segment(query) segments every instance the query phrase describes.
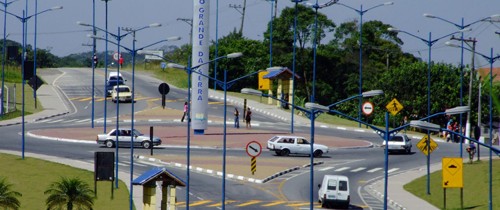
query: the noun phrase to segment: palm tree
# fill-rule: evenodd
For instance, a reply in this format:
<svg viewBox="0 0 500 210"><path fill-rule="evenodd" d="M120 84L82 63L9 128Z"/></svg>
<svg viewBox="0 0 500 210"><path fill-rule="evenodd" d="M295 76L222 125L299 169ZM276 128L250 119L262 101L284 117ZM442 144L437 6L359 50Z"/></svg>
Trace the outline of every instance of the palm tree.
<svg viewBox="0 0 500 210"><path fill-rule="evenodd" d="M63 209L66 207L67 210L72 210L74 207L78 209L87 209L91 210L93 205L94 197L94 192L90 189L89 185L78 178L68 178L62 177L60 181L52 183L49 188L44 193L49 195L46 200L47 209Z"/></svg>
<svg viewBox="0 0 500 210"><path fill-rule="evenodd" d="M18 192L10 190L12 185L7 183L4 178L0 180L0 209L19 209L20 207L20 201L16 198L23 195L22 194Z"/></svg>

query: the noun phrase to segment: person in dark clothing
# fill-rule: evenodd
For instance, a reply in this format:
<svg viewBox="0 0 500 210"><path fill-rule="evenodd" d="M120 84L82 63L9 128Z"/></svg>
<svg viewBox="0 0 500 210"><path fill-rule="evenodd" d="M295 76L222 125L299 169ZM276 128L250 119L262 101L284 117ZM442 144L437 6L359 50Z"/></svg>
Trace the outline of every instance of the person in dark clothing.
<svg viewBox="0 0 500 210"><path fill-rule="evenodd" d="M250 109L251 108L247 108L246 117L245 115L246 126L247 130L249 128L251 128L251 117L252 113Z"/></svg>

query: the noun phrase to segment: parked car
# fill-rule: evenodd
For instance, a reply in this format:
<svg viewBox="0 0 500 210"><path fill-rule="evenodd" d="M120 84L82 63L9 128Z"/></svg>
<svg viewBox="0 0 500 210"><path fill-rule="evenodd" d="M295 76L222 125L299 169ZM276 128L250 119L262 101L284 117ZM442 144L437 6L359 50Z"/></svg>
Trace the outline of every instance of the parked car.
<svg viewBox="0 0 500 210"><path fill-rule="evenodd" d="M322 184L318 184L319 189L318 192L318 200L322 207L334 207L334 208L338 207L344 209L349 209L350 199L349 181L348 177L339 175L325 175L323 179Z"/></svg>
<svg viewBox="0 0 500 210"><path fill-rule="evenodd" d="M149 135L142 134L142 133L135 129L131 133L131 129L123 128L119 128L118 130L114 129L107 134L98 134L96 141L99 144L104 144L106 147L111 148L116 146L116 140L118 134L118 146L126 146L130 147L131 139L131 135L133 135L133 147L140 146L147 149L156 146L161 145L162 141L159 137L153 137L152 142Z"/></svg>
<svg viewBox="0 0 500 210"><path fill-rule="evenodd" d="M270 151L274 151L278 156L287 156L290 154L301 154L310 155L310 142L303 137L295 136L273 136L267 143L267 147ZM321 157L323 154L328 153L328 147L324 145L318 144L313 144L313 157Z"/></svg>
<svg viewBox="0 0 500 210"><path fill-rule="evenodd" d="M111 99L115 104L117 101L124 102L132 102L132 93L130 87L129 87L125 85L117 85L119 86L114 86L112 92Z"/></svg>
<svg viewBox="0 0 500 210"><path fill-rule="evenodd" d="M404 152L409 154L411 153L412 145L411 139L405 134L396 134L389 139L387 148L389 153L394 152ZM384 140L382 145L385 147L385 140Z"/></svg>
<svg viewBox="0 0 500 210"><path fill-rule="evenodd" d="M111 96L113 87L119 85L124 85L124 80L118 80L114 79L112 80L108 80L106 86L106 92L108 97Z"/></svg>

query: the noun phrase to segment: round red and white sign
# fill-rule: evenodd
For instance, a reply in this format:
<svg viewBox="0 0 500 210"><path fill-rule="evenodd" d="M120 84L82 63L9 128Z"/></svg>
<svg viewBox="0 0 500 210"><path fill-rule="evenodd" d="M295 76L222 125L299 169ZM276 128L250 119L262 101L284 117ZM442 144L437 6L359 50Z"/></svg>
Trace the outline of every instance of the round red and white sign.
<svg viewBox="0 0 500 210"><path fill-rule="evenodd" d="M362 111L365 115L369 115L373 113L374 107L374 106L371 102L367 101L368 102L364 102L362 106Z"/></svg>
<svg viewBox="0 0 500 210"><path fill-rule="evenodd" d="M256 157L260 155L262 151L262 147L260 143L256 141L252 141L247 144L246 149L247 154L252 157Z"/></svg>

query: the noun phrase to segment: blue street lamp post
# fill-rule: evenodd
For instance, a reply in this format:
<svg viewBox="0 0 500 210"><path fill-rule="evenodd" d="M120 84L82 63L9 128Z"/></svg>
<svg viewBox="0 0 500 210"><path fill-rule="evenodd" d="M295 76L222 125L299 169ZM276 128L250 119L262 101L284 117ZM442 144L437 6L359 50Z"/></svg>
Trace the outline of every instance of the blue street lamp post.
<svg viewBox="0 0 500 210"><path fill-rule="evenodd" d="M341 112L336 110L332 110L331 108L338 103L327 106L315 105L316 108L323 111L340 115L346 118L357 122L365 125L371 128L379 133L384 139L385 145L388 145L388 141L390 140L391 136L409 126L411 124L406 124L396 128L389 130L389 117L388 112L385 112L385 129L381 129L375 126L352 117ZM384 208L382 209L387 209L388 187L388 150L386 147L385 151L384 172ZM445 110L445 112L441 112L430 115L419 120L425 120L440 115L448 114L450 115L463 113L469 110L469 107L461 106L462 107L457 107ZM373 96L373 94L378 92L369 92L365 95L369 95ZM427 154L430 154L429 150Z"/></svg>
<svg viewBox="0 0 500 210"><path fill-rule="evenodd" d="M271 2L270 23L270 27L269 31L270 35L269 41L270 39L269 50L269 67L272 67L272 41L273 23L274 18L273 13L274 2L278 0L264 0Z"/></svg>
<svg viewBox="0 0 500 210"><path fill-rule="evenodd" d="M338 0L331 0L328 2L324 4L320 5L318 4L318 0L316 0L316 4L307 4L311 7L315 9L314 31L313 46L313 73L312 92L310 102L314 103L315 101L315 88L316 68L316 64L317 46L317 41L318 33L317 35L318 27L318 9L321 9L332 5L338 2Z"/></svg>
<svg viewBox="0 0 500 210"><path fill-rule="evenodd" d="M360 5L360 9L359 10L347 5L340 3L336 3L339 5L343 6L352 10L356 12L360 15L359 34L359 48L360 46L359 55L359 93L361 96L362 92L362 33L363 17L364 13L368 12L370 10L383 6L393 5L393 2L384 2L386 3L379 4L369 8L365 10L363 10L363 5ZM361 120L361 116L362 102L361 98L359 98L358 116L358 120ZM359 127L361 127L361 123L360 122Z"/></svg>
<svg viewBox="0 0 500 210"><path fill-rule="evenodd" d="M223 179L222 182L222 199L221 203L222 205L222 209L225 209L225 203L226 171L226 148L227 120L227 89L231 87L235 82L259 73L261 71L254 72L244 76L234 79L230 81L227 81L227 70L224 71L224 80L222 81L204 74L200 73L202 72L193 71L203 65L219 60L223 58L237 58L243 55L240 53L232 53L225 56L220 57L193 67L187 67L177 64L173 63L169 63L166 65L170 68L182 69L188 72L188 77L191 78L191 74L194 73L212 80L224 90L224 113L223 122L224 120L223 129L223 161L222 165L223 169L222 174ZM186 205L189 209L189 189L186 193ZM190 98L191 93L189 91L188 96L188 104L190 103L191 96ZM188 114L188 125L190 124L190 119ZM188 176L188 182L187 186L189 186L189 173ZM188 113L190 112L189 108L189 104L188 107ZM188 167L187 171L189 171L190 164ZM188 83L190 83L190 79L189 78ZM190 132L188 129L188 135ZM190 159L188 156L188 161ZM189 151L186 153L189 154Z"/></svg>
<svg viewBox="0 0 500 210"><path fill-rule="evenodd" d="M474 24L484 21L490 20L499 15L493 15L489 17L482 18L468 24L464 24L464 18L461 19L461 24L458 24L443 18L430 14L423 14L424 17L430 18L434 18L445 22L449 24L453 25L460 30L462 30L469 27ZM460 83L460 104L462 107L463 103L463 73L464 63L463 59L464 55L464 32L461 32L461 39L460 37L461 45L460 68L461 72ZM472 78L474 69L473 65L472 68L470 72L469 91L469 95L468 104L469 108L471 105L471 94ZM467 114L466 125L465 136L470 137L470 110ZM462 130L462 115L460 115L460 130ZM462 157L462 150L461 148L460 150L460 157ZM460 146L462 149L462 145L463 141L460 141Z"/></svg>
<svg viewBox="0 0 500 210"><path fill-rule="evenodd" d="M416 38L424 42L428 47L428 61L427 68L428 66L427 77L427 115L430 115L431 107L430 90L431 68L431 57L432 47L435 43L441 39L452 35L458 33L471 30L467 28L457 31L454 32L433 40L431 32L429 32L428 39L425 39L405 31L394 28L388 28L388 31L391 31L403 33L415 38ZM430 155L431 154L427 155L427 194L430 194ZM427 132L428 138L428 142L430 138L430 132Z"/></svg>
<svg viewBox="0 0 500 210"><path fill-rule="evenodd" d="M5 66L5 62L7 58L6 53L6 26L7 12L7 8L9 5L18 0L13 0L15 1L6 2L8 1L2 2L0 2L4 7L4 18L3 37L3 42L2 57L3 55L2 62L2 80L0 90L0 116L3 116L4 112L4 90Z"/></svg>
<svg viewBox="0 0 500 210"><path fill-rule="evenodd" d="M138 49L135 48L135 32L148 28L162 26L156 23L137 29L127 28L122 28L122 30L129 31L120 37L122 37L132 33L133 35L133 45L132 49L123 46L118 43L113 42L108 40L107 42L111 43L128 51L132 56L132 95L131 116L131 130L133 133L134 127L134 117L135 89L135 58L139 51L142 51L143 49L163 42L170 41L180 40L180 37L172 37L162 40L153 43L145 46ZM131 135L131 144L130 142L131 148L130 159L131 163L130 174L130 197L129 199L130 203L130 207L132 210L133 202L133 187L132 183L133 179L133 162L134 146L133 148L134 135ZM118 180L118 159L117 157L115 162L116 168L116 180ZM97 37L90 35L90 37L95 39L106 40L101 37ZM118 154L118 149L116 150L117 154ZM117 122L117 128L118 126L118 120ZM116 111L118 112L119 107Z"/></svg>
<svg viewBox="0 0 500 210"><path fill-rule="evenodd" d="M104 83L104 89L106 90L107 81L108 69L108 1L111 1L109 0L101 0L105 2L105 30L103 30L105 33L105 41L106 39L105 47L104 66L105 70ZM108 100L104 100L104 116L103 129L103 133L106 133L106 131L107 125L106 127L107 121L107 101ZM107 95L106 94L108 93L104 93L104 99L106 99ZM96 28L95 25L94 23L94 28Z"/></svg>
<svg viewBox="0 0 500 210"><path fill-rule="evenodd" d="M25 145L25 93L24 89L25 83L25 76L24 72L25 68L26 44L26 25L28 20L33 17L46 12L55 10L62 9L62 6L57 6L52 8L41 11L42 12L35 13L29 16L27 16L25 11L23 9L23 15L21 16L16 15L10 12L0 9L0 11L15 17L19 19L22 23L22 49L23 47L22 54L21 64L22 74L22 159L24 159Z"/></svg>
<svg viewBox="0 0 500 210"><path fill-rule="evenodd" d="M490 56L485 55L481 53L475 51L468 48L463 47L461 48L480 56L487 60L487 61L490 65L490 70L489 74L490 78L489 106L489 147L493 146L492 145L492 129L493 131L492 124L492 115L493 117L492 107L493 81L492 83L493 78L492 74L493 68L493 63L495 63L499 58L500 60L500 56L498 55L494 57L493 54L493 48L491 48L490 52ZM490 148L489 159L489 209L492 210L492 201L493 203L492 194L492 180L492 152L493 152ZM457 45L453 44L447 41L446 45L454 47L460 47Z"/></svg>
<svg viewBox="0 0 500 210"><path fill-rule="evenodd" d="M314 174L314 157L315 157L313 145L314 145L315 119L323 112L326 110L321 106L314 103L306 103L304 108L299 106L293 105L292 106L305 113L309 117L311 125L310 126L310 141L311 139L310 146L310 209L313 209L313 205L314 201L313 196ZM255 95L272 98L286 104L290 103L267 94L264 94L260 91L247 88L241 89L241 93ZM365 93L364 97L379 95L383 93L382 91L370 91ZM360 98L356 95L340 101L335 103L330 106L333 106L353 99Z"/></svg>

